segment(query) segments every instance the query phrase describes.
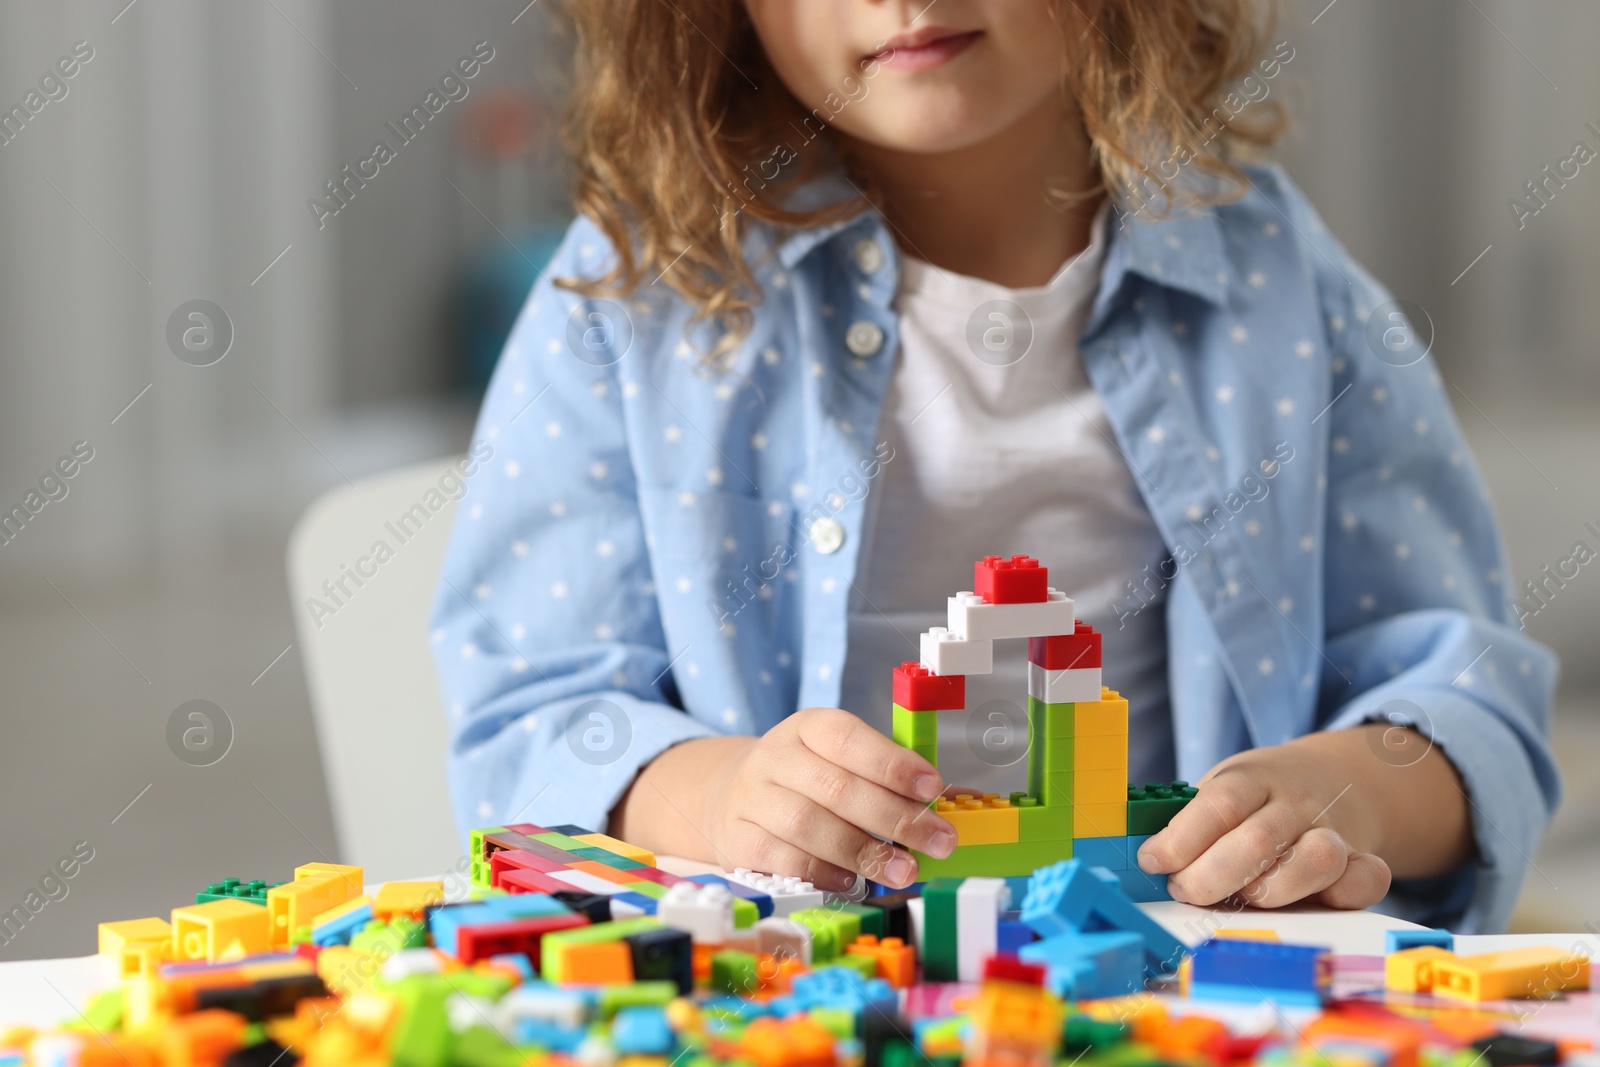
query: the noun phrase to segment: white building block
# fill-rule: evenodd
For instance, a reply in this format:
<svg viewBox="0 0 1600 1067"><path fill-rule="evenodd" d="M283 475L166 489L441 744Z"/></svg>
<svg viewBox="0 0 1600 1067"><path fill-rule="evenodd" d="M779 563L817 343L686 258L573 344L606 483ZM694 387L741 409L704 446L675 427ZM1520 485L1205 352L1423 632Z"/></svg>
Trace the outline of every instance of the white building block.
<svg viewBox="0 0 1600 1067"><path fill-rule="evenodd" d="M920 635L920 664L938 675L991 674L993 669L993 642L989 640L970 641L961 638L944 627L935 627Z"/></svg>
<svg viewBox="0 0 1600 1067"><path fill-rule="evenodd" d="M984 962L998 950L998 924L1001 914L1009 904L1010 892L1003 878L969 877L959 887L956 894L957 916L957 957L958 979L965 982L982 981Z"/></svg>
<svg viewBox="0 0 1600 1067"><path fill-rule="evenodd" d="M1049 588L1045 602L990 604L971 591L960 592L947 600L947 628L956 636L969 641L1021 638L1074 633L1075 609L1073 600L1055 588Z"/></svg>
<svg viewBox="0 0 1600 1067"><path fill-rule="evenodd" d="M567 869L549 872L550 877L566 882L583 891L608 896L627 891L620 884L608 881L583 871Z"/></svg>
<svg viewBox="0 0 1600 1067"><path fill-rule="evenodd" d="M1029 695L1046 703L1062 703L1086 701L1097 701L1101 698L1102 671L1100 667L1051 670L1030 661L1029 668Z"/></svg>
<svg viewBox="0 0 1600 1067"><path fill-rule="evenodd" d="M909 898L906 902L909 931L911 943L919 958L924 954L925 908L925 901L920 897Z"/></svg>
<svg viewBox="0 0 1600 1067"><path fill-rule="evenodd" d="M762 954L776 956L793 956L809 967L813 962L813 937L811 929L803 924L789 919L773 916L757 920L755 925L756 951Z"/></svg>
<svg viewBox="0 0 1600 1067"><path fill-rule="evenodd" d="M812 883L796 878L757 873L745 868L736 868L732 873L723 875L726 879L767 894L773 900L773 917L782 918L796 911L825 905L825 894L814 887Z"/></svg>
<svg viewBox="0 0 1600 1067"><path fill-rule="evenodd" d="M705 885L681 881L669 887L665 895L657 901L656 917L663 924L689 933L695 943L722 944L732 940L734 932L734 908L732 895L726 886L717 884Z"/></svg>

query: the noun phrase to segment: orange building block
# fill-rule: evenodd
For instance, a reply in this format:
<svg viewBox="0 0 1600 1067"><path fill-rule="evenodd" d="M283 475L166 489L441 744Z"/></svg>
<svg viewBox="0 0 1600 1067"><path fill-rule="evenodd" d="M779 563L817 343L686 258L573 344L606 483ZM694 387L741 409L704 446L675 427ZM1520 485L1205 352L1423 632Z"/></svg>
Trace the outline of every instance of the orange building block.
<svg viewBox="0 0 1600 1067"><path fill-rule="evenodd" d="M908 988L915 983L916 967L915 950L900 938L884 938L881 942L876 935L862 934L845 950L847 954L873 957L877 965L876 977L884 979L894 989Z"/></svg>
<svg viewBox="0 0 1600 1067"><path fill-rule="evenodd" d="M227 1055L241 1046L247 1024L243 1016L222 1009L208 1009L175 1018L160 1031L159 1038L165 1064L169 1067L218 1067ZM260 911L260 905L250 905Z"/></svg>
<svg viewBox="0 0 1600 1067"><path fill-rule="evenodd" d="M831 1067L835 1062L835 1043L832 1034L819 1023L804 1017L786 1020L764 1017L755 1020L747 1027L739 1043L740 1052L759 1067Z"/></svg>
<svg viewBox="0 0 1600 1067"><path fill-rule="evenodd" d="M947 820L958 834L958 846L1016 843L1020 840L1020 810L1010 804L1009 799L990 793L977 798L968 794L959 794L952 800L940 799L936 801L935 811Z"/></svg>
<svg viewBox="0 0 1600 1067"><path fill-rule="evenodd" d="M1358 1017L1327 1011L1300 1029L1307 1048L1318 1049L1325 1045L1335 1045L1353 1040L1382 1048L1386 1054L1382 1061L1390 1067L1418 1067L1420 1049L1424 1033L1423 1028L1407 1020Z"/></svg>
<svg viewBox="0 0 1600 1067"><path fill-rule="evenodd" d="M1099 803L1073 804L1073 838L1104 837L1125 837L1127 833L1127 804L1125 799L1117 803L1105 802Z"/></svg>
<svg viewBox="0 0 1600 1067"><path fill-rule="evenodd" d="M589 845L600 848L649 867L656 867L656 859L654 854L647 850L600 833L576 835L574 839Z"/></svg>
<svg viewBox="0 0 1600 1067"><path fill-rule="evenodd" d="M760 993L779 995L791 992L793 977L810 969L796 956L786 956L780 959L769 954L760 954L757 958L757 975Z"/></svg>
<svg viewBox="0 0 1600 1067"><path fill-rule="evenodd" d="M631 950L627 941L615 941L568 945L562 957L561 972L561 985L630 983L634 981Z"/></svg>
<svg viewBox="0 0 1600 1067"><path fill-rule="evenodd" d="M1185 1059L1196 1057L1212 1042L1228 1035L1228 1027L1220 1021L1196 1015L1181 1017L1156 1030L1154 1045L1164 1058Z"/></svg>
<svg viewBox="0 0 1600 1067"><path fill-rule="evenodd" d="M320 875L310 874L268 890L266 911L270 921L272 948L287 948L294 933L302 927L310 927L317 916L361 892L359 881L351 878L347 872L328 872Z"/></svg>
<svg viewBox="0 0 1600 1067"><path fill-rule="evenodd" d="M599 862L590 860L580 860L567 864L570 870L581 871L619 885L628 885L640 881L639 877L632 871L623 871Z"/></svg>

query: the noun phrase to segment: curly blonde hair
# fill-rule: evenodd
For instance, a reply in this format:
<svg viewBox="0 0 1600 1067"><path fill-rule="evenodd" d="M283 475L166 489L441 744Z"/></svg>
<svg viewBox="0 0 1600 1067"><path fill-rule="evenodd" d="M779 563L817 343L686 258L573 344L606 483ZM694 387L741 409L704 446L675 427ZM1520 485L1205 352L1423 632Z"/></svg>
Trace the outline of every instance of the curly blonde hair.
<svg viewBox="0 0 1600 1067"><path fill-rule="evenodd" d="M576 170L575 207L599 226L618 253L614 267L601 278L559 278L556 283L586 296L617 295L657 277L722 330L711 355L726 354L747 332L760 292L744 256L742 238L754 218L787 230L821 225L868 209L865 197L800 211L785 207L784 194L828 167L849 165L842 153L805 151L774 160L774 149L823 123L789 92L770 65L741 0L569 0L564 11L577 32L574 79L562 133ZM1106 193L1125 207L1168 214L1234 199L1244 190L1244 174L1230 161L1240 149L1270 145L1284 125L1279 101L1262 101L1244 122L1226 101L1235 86L1252 75L1272 25L1270 0L1047 0L1063 38L1062 92L1081 115ZM1175 160L1193 180L1171 181L1157 169ZM1083 190L1059 190L1065 200L1084 195Z"/></svg>

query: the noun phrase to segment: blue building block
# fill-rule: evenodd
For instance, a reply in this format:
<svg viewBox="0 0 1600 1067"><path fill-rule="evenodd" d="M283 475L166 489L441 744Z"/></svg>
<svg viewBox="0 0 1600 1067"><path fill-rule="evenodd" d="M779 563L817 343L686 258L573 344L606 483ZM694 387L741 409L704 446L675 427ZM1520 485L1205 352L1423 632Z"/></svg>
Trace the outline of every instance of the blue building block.
<svg viewBox="0 0 1600 1067"><path fill-rule="evenodd" d="M1036 935L1028 925L1020 920L1002 918L997 925L996 953L1015 955L1022 946L1032 943L1036 940Z"/></svg>
<svg viewBox="0 0 1600 1067"><path fill-rule="evenodd" d="M529 893L490 898L469 904L453 905L435 908L428 913L428 924L435 946L452 955L456 952L458 930L465 926L508 922L518 919L565 913L570 910L562 902L547 894Z"/></svg>
<svg viewBox="0 0 1600 1067"><path fill-rule="evenodd" d="M1327 947L1244 940L1213 939L1195 947L1191 963L1190 996L1250 1000L1268 999L1282 1003L1318 1005L1325 1001L1331 978L1331 951Z"/></svg>
<svg viewBox="0 0 1600 1067"><path fill-rule="evenodd" d="M355 934L364 928L373 918L372 905L368 903L332 920L313 925L311 941L319 947L328 947L336 945L347 945Z"/></svg>
<svg viewBox="0 0 1600 1067"><path fill-rule="evenodd" d="M1449 951L1454 951L1454 942L1453 935L1449 930L1435 928L1420 930L1386 930L1385 945L1385 954L1422 946L1437 946Z"/></svg>
<svg viewBox="0 0 1600 1067"><path fill-rule="evenodd" d="M1130 865L1126 837L1099 837L1095 838L1074 838L1072 845L1072 857L1091 867L1101 867L1114 872L1124 870Z"/></svg>
<svg viewBox="0 0 1600 1067"><path fill-rule="evenodd" d="M611 1024L611 1042L618 1054L669 1055L675 1044L675 1039L664 1010L656 1006L634 1005L619 1009Z"/></svg>
<svg viewBox="0 0 1600 1067"><path fill-rule="evenodd" d="M1022 947L1017 954L1024 962L1044 965L1047 969L1046 984L1057 996L1068 999L1083 999L1121 996L1144 989L1144 938L1138 933L1127 931L1101 931L1081 934L1059 934Z"/></svg>
<svg viewBox="0 0 1600 1067"><path fill-rule="evenodd" d="M767 918L773 914L774 906L770 896L753 888L721 877L715 874L690 875L686 880L703 885L720 885L726 887L732 896L750 901L756 906L759 918Z"/></svg>
<svg viewBox="0 0 1600 1067"><path fill-rule="evenodd" d="M1117 872L1121 889L1134 903L1145 903L1172 900L1168 888L1168 876L1163 874L1159 875L1148 875L1133 866L1128 869Z"/></svg>
<svg viewBox="0 0 1600 1067"><path fill-rule="evenodd" d="M619 919L641 915L656 915L657 901L649 896L635 892L624 892L611 895L608 899L613 912L613 919ZM621 910L617 909L619 904L624 906Z"/></svg>
<svg viewBox="0 0 1600 1067"><path fill-rule="evenodd" d="M1184 945L1137 907L1123 891L1116 873L1084 866L1076 857L1036 871L1022 906L1022 920L1043 937L1069 933L1089 933L1105 930L1126 930L1144 937L1146 975L1151 976L1172 971L1185 952Z"/></svg>
<svg viewBox="0 0 1600 1067"><path fill-rule="evenodd" d="M873 1007L889 1016L899 1008L898 994L885 980L878 978L866 979L854 968L830 964L795 976L791 984L791 992L786 996L775 998L767 1004L773 1013L784 1017L818 1008L842 1009L859 1017L865 1011Z"/></svg>

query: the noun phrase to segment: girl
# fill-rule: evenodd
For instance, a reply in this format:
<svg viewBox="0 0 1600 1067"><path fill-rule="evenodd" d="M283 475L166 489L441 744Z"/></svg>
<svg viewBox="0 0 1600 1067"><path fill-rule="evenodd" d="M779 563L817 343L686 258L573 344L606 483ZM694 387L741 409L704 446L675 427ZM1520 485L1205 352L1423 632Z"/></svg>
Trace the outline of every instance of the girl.
<svg viewBox="0 0 1600 1067"><path fill-rule="evenodd" d="M1003 792L1018 787L1026 741L1023 650L997 647L994 675L969 679L966 739L951 712L939 769L886 737L892 675L984 554L1034 554L1105 638L1105 682L1130 697L1132 779L1200 778L1199 796L1136 856L1184 902L1374 904L1468 931L1503 925L1560 786L1546 743L1554 659L1508 625L1506 568L1490 508L1425 349L1388 296L1349 258L1280 170L1237 163L1237 148L1272 137L1271 82L1294 57L1290 42L1267 46L1248 0L587 0L573 6L579 47L569 129L580 214L513 331L484 405L477 435L494 453L460 511L437 602L433 638L452 727L451 777L461 827L525 820L592 827L660 851L848 886L858 871L895 887L917 879L911 848L947 856L956 837L926 804L951 782Z"/></svg>

